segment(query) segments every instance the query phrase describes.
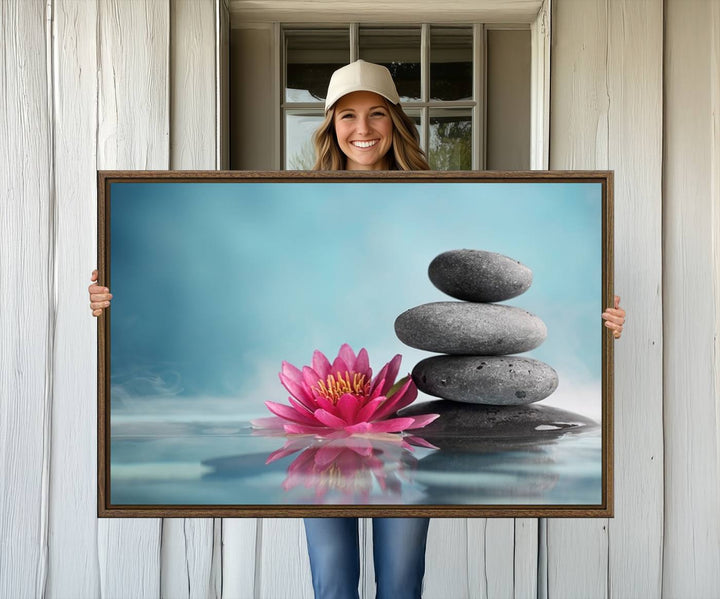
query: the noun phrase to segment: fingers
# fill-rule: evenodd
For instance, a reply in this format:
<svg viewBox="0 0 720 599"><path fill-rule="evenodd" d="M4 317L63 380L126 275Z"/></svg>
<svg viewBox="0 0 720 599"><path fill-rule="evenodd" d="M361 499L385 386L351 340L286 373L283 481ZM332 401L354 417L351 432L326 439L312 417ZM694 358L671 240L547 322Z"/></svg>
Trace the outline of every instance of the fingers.
<svg viewBox="0 0 720 599"><path fill-rule="evenodd" d="M101 302L108 301L112 298L112 294L100 291L105 288L98 288L98 291L94 293L92 291L90 294L90 302Z"/></svg>
<svg viewBox="0 0 720 599"><path fill-rule="evenodd" d="M617 309L619 308L620 301L620 297L616 295L614 297L614 308Z"/></svg>
<svg viewBox="0 0 720 599"><path fill-rule="evenodd" d="M621 315L616 311L609 309L601 315L601 318L609 322L615 323L620 325L624 324L625 318L624 311Z"/></svg>
<svg viewBox="0 0 720 599"><path fill-rule="evenodd" d="M604 322L605 326L612 331L613 335L615 339L619 339L622 333L623 328L622 325L619 325L614 323L608 322Z"/></svg>
<svg viewBox="0 0 720 599"><path fill-rule="evenodd" d="M88 287L90 298L90 307L92 311L92 315L96 317L102 314L103 310L109 306L112 295L107 287L101 286L94 283ZM96 282L98 278L98 270L96 269L92 271L91 280Z"/></svg>

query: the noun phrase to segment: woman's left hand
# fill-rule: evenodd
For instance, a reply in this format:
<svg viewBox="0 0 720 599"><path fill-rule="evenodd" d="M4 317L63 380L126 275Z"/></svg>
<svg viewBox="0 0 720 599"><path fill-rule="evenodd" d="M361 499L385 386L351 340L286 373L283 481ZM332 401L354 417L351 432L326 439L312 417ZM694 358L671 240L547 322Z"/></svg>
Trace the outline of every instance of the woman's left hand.
<svg viewBox="0 0 720 599"><path fill-rule="evenodd" d="M614 296L614 307L606 309L601 316L605 321L605 326L611 330L615 339L620 338L625 320L626 311L619 306L620 296Z"/></svg>

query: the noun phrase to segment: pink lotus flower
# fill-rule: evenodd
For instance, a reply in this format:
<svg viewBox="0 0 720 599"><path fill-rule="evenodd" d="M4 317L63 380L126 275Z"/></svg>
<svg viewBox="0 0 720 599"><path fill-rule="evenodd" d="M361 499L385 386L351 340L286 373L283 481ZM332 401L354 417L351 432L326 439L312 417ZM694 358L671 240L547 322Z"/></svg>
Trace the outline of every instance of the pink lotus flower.
<svg viewBox="0 0 720 599"><path fill-rule="evenodd" d="M264 403L277 417L256 420L251 423L258 428L283 429L286 433L301 434L322 434L332 430L343 430L348 433L395 432L423 427L438 418L439 414L428 414L411 417L391 417L400 409L412 403L417 396L417 388L409 376L395 382L402 356L396 355L373 379L367 352L364 348L356 355L348 344L343 344L332 365L324 354L316 350L313 355L312 366L304 366L301 370L283 360L280 381L291 394L289 398L290 406L270 401Z"/></svg>

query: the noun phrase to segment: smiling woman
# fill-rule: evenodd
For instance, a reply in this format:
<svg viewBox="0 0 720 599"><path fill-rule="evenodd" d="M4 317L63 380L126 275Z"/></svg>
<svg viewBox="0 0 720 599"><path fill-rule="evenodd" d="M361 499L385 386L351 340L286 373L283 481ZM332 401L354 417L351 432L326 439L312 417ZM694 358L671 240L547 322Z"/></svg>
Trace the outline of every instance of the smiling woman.
<svg viewBox="0 0 720 599"><path fill-rule="evenodd" d="M419 136L414 123L400 106L398 93L388 68L359 60L335 71L329 84L325 107L325 119L313 136L316 153L315 170L429 170L429 166L419 143Z"/></svg>

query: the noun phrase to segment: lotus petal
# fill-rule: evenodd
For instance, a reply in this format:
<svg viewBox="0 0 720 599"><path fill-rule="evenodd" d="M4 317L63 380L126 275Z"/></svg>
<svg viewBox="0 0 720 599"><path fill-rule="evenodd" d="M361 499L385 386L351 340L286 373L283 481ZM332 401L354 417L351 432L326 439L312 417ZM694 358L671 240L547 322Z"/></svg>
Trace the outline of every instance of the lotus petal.
<svg viewBox="0 0 720 599"><path fill-rule="evenodd" d="M278 416L292 422L314 426L317 422L312 414L304 413L283 404L275 403L277 402L266 401L265 404L269 410Z"/></svg>

